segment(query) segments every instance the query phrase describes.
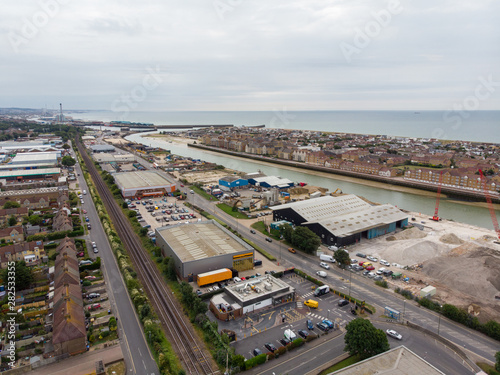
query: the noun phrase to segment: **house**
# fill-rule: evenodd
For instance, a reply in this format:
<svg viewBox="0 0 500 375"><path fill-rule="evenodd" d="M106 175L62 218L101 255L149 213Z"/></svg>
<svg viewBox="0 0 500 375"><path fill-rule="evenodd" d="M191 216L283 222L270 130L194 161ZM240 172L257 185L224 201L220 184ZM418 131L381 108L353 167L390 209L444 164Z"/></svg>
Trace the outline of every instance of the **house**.
<svg viewBox="0 0 500 375"><path fill-rule="evenodd" d="M0 229L0 241L2 241L2 243L18 243L24 241L24 233L22 224L17 226L14 226Z"/></svg>
<svg viewBox="0 0 500 375"><path fill-rule="evenodd" d="M7 267L8 262L15 261L25 261L27 265L32 265L39 264L42 258L45 254L42 241L32 241L30 242L26 242L0 247L0 260L2 269Z"/></svg>
<svg viewBox="0 0 500 375"><path fill-rule="evenodd" d="M16 218L17 222L22 222L24 216L28 216L28 208L24 207L17 207L19 208L1 209L0 210L0 226L4 226L13 215Z"/></svg>
<svg viewBox="0 0 500 375"><path fill-rule="evenodd" d="M53 219L53 227L54 231L58 232L61 231L69 231L73 230L73 223L70 214L69 205L68 207L67 202L56 214Z"/></svg>

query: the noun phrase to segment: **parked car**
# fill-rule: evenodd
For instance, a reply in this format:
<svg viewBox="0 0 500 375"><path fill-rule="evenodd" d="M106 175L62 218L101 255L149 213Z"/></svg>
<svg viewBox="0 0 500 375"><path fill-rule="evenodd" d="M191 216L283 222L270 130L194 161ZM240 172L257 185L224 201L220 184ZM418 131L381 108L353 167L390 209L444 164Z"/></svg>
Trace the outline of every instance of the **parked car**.
<svg viewBox="0 0 500 375"><path fill-rule="evenodd" d="M296 250L295 249L290 247L289 249L288 247L288 251L292 253L296 253Z"/></svg>
<svg viewBox="0 0 500 375"><path fill-rule="evenodd" d="M79 252L77 255L77 257L83 257L84 256L84 252Z"/></svg>
<svg viewBox="0 0 500 375"><path fill-rule="evenodd" d="M355 264L359 262L358 261L357 259L351 259L351 264Z"/></svg>
<svg viewBox="0 0 500 375"><path fill-rule="evenodd" d="M267 237L264 239L268 242L272 242L272 239L268 237Z"/></svg>
<svg viewBox="0 0 500 375"><path fill-rule="evenodd" d="M371 261L376 262L378 261L378 258L371 256L367 256L367 259Z"/></svg>
<svg viewBox="0 0 500 375"><path fill-rule="evenodd" d="M369 271L372 271L376 268L372 265L370 265L365 268L365 269Z"/></svg>
<svg viewBox="0 0 500 375"><path fill-rule="evenodd" d="M321 322L319 323L317 323L317 327L321 330L327 332L329 329L327 325Z"/></svg>
<svg viewBox="0 0 500 375"><path fill-rule="evenodd" d="M332 329L333 327L334 329L334 325L333 322L332 322L329 320L326 319L321 322L329 327L328 328Z"/></svg>
<svg viewBox="0 0 500 375"><path fill-rule="evenodd" d="M83 214L87 214L87 210L84 209L82 210Z"/></svg>
<svg viewBox="0 0 500 375"><path fill-rule="evenodd" d="M397 331L389 329L386 330L387 335L393 338L400 340L402 340L402 335L397 332Z"/></svg>
<svg viewBox="0 0 500 375"><path fill-rule="evenodd" d="M283 338L278 341L284 346L288 345L290 342L287 338Z"/></svg>
<svg viewBox="0 0 500 375"><path fill-rule="evenodd" d="M356 256L363 258L366 258L366 255L362 253L358 252L357 254L356 252Z"/></svg>
<svg viewBox="0 0 500 375"><path fill-rule="evenodd" d="M369 272L369 274L367 275L369 278L373 278L377 275L376 274L375 272Z"/></svg>
<svg viewBox="0 0 500 375"><path fill-rule="evenodd" d="M253 355L256 356L261 355L259 354L263 354L261 350L257 348L256 347L253 351Z"/></svg>
<svg viewBox="0 0 500 375"><path fill-rule="evenodd" d="M266 343L264 346L267 350L273 353L278 349L271 343Z"/></svg>
<svg viewBox="0 0 500 375"><path fill-rule="evenodd" d="M338 306L341 307L348 305L349 305L349 301L348 301L344 299L340 299L338 302Z"/></svg>
<svg viewBox="0 0 500 375"><path fill-rule="evenodd" d="M305 339L309 336L309 332L305 330L299 330L297 331L299 335L300 336Z"/></svg>
<svg viewBox="0 0 500 375"><path fill-rule="evenodd" d="M96 248L95 247L93 251L95 252L93 253L98 253L98 249Z"/></svg>
<svg viewBox="0 0 500 375"><path fill-rule="evenodd" d="M92 247L95 248L97 247L96 242L93 241L92 243Z"/></svg>
<svg viewBox="0 0 500 375"><path fill-rule="evenodd" d="M91 227L91 224L89 223L87 223L87 227L90 231Z"/></svg>
<svg viewBox="0 0 500 375"><path fill-rule="evenodd" d="M326 269L330 269L330 267L327 263L323 262L321 262L320 265L321 267Z"/></svg>
<svg viewBox="0 0 500 375"><path fill-rule="evenodd" d="M369 270L365 270L364 272L363 270L363 275L366 276L371 272Z"/></svg>
<svg viewBox="0 0 500 375"><path fill-rule="evenodd" d="M390 263L385 260L382 259L378 262L381 264L385 266L390 266Z"/></svg>
<svg viewBox="0 0 500 375"><path fill-rule="evenodd" d="M314 326L311 320L308 319L306 322L307 327L310 331L311 330L315 327Z"/></svg>
<svg viewBox="0 0 500 375"><path fill-rule="evenodd" d="M374 279L375 281L379 281L383 280L383 276L379 275L375 276Z"/></svg>
<svg viewBox="0 0 500 375"><path fill-rule="evenodd" d="M86 223L87 222L89 222L89 218L87 215L85 218Z"/></svg>

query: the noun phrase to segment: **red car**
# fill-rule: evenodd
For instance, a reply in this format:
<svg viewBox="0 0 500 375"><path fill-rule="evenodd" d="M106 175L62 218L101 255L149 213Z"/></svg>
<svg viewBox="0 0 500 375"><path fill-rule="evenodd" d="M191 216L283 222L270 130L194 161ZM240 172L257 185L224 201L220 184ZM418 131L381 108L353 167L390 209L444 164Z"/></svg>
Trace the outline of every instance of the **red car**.
<svg viewBox="0 0 500 375"><path fill-rule="evenodd" d="M182 187L184 187L184 185L182 184L179 185Z"/></svg>
<svg viewBox="0 0 500 375"><path fill-rule="evenodd" d="M82 212L85 214L87 214L87 210L83 209Z"/></svg>
<svg viewBox="0 0 500 375"><path fill-rule="evenodd" d="M365 268L366 270L371 271L375 269L376 268L372 265L369 266Z"/></svg>
<svg viewBox="0 0 500 375"><path fill-rule="evenodd" d="M76 255L79 257L83 257L84 256L84 252L80 252Z"/></svg>
<svg viewBox="0 0 500 375"><path fill-rule="evenodd" d="M245 277L241 277L241 280L244 281L247 279Z"/></svg>

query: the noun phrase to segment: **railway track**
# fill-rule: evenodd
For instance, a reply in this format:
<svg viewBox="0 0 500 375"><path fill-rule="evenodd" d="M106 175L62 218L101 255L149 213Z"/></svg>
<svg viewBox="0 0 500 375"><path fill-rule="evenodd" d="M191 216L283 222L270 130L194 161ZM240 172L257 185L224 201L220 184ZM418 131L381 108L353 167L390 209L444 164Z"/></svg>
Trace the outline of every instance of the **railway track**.
<svg viewBox="0 0 500 375"><path fill-rule="evenodd" d="M187 324L183 316L183 312L178 309L171 292L166 285L154 262L143 248L140 240L133 230L130 224L113 197L94 164L79 141L76 141L77 146L116 230L133 262L139 277L160 319L162 326L167 334L187 373L197 375L220 374L219 369L213 371L211 363L198 343L199 339L192 333L192 327Z"/></svg>

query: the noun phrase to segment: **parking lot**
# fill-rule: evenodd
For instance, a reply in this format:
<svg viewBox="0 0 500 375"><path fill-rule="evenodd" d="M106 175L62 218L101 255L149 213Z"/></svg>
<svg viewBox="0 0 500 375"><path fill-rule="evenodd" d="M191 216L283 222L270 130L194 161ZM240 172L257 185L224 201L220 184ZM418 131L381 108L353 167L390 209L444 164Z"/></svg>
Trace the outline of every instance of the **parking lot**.
<svg viewBox="0 0 500 375"><path fill-rule="evenodd" d="M304 330L316 335L327 335L336 336L342 333L346 324L357 316L351 314L351 304L342 307L338 307L338 302L341 298L331 292L319 297L314 297L313 283L295 274L283 276L283 280L296 289L297 301L275 308L255 312L235 321L219 322L219 329L227 329L236 332L237 341L233 343L238 354L244 355L247 359L253 356L253 350L257 348L265 352L269 351L263 345L269 342L278 348L283 345L280 341L284 336L285 330L290 329L298 336L298 330ZM330 329L325 333L317 327L324 320L329 320L335 327ZM319 302L318 309L313 309L304 305L304 301L311 298ZM308 329L307 323L309 319L314 329Z"/></svg>

